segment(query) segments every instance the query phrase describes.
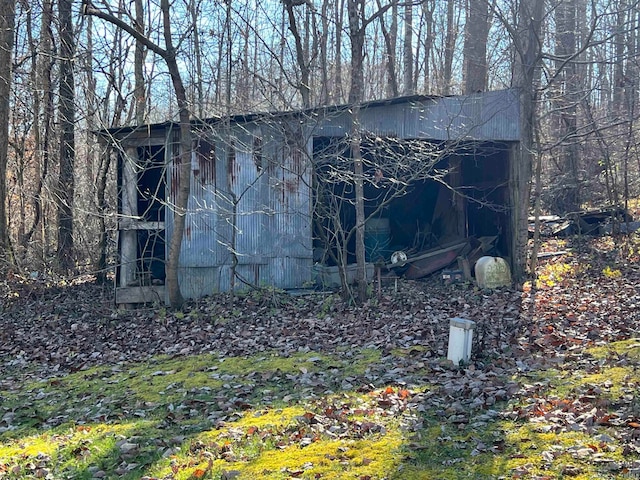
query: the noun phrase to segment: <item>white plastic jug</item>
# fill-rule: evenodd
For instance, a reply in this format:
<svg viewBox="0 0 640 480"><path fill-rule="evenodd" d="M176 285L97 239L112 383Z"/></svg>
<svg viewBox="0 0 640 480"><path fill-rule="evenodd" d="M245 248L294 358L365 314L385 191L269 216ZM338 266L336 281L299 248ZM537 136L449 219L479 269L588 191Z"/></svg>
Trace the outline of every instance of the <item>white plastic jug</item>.
<svg viewBox="0 0 640 480"><path fill-rule="evenodd" d="M495 288L505 286L509 286L511 283L511 274L509 265L503 258L499 257L483 256L475 263L475 276L478 287L483 288Z"/></svg>

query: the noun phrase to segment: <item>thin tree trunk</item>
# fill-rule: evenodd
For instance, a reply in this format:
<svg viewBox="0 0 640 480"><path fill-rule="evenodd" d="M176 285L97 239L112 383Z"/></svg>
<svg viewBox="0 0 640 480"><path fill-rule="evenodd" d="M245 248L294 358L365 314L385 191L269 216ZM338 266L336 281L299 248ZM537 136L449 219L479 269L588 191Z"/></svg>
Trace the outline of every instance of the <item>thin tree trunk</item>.
<svg viewBox="0 0 640 480"><path fill-rule="evenodd" d="M577 107L581 90L577 74L576 64L573 58L576 53L576 7L575 0L561 0L555 7L556 40L555 44L556 68L556 84L554 102L554 126L553 131L559 144L560 172L564 180L562 189L556 198L556 205L562 213L576 212L581 205L579 178L578 155L575 136L577 132Z"/></svg>
<svg viewBox="0 0 640 480"><path fill-rule="evenodd" d="M413 69L413 65L414 61L413 56L413 2L407 2L405 6L404 34L403 57L403 94L408 95L415 93L415 89Z"/></svg>
<svg viewBox="0 0 640 480"><path fill-rule="evenodd" d="M72 0L59 0L58 4L60 28L60 75L59 98L59 113L61 129L60 144L60 168L57 192L58 226L58 244L57 257L60 269L65 273L71 271L74 265L73 254L74 247L73 232L73 204L75 187L74 176L75 152L75 93L73 65L75 48L72 15Z"/></svg>
<svg viewBox="0 0 640 480"><path fill-rule="evenodd" d="M518 281L525 277L527 258L528 217L529 198L531 185L532 161L534 150L534 127L536 90L535 86L536 70L539 64L542 41L541 37L544 8L544 0L533 0L519 3L518 20L513 39L516 51L513 84L520 89L520 108L521 140L518 149L517 161L512 162L511 177L512 233L512 247L514 276Z"/></svg>
<svg viewBox="0 0 640 480"><path fill-rule="evenodd" d="M27 17L27 32L29 44L40 48L32 48L31 57L31 76L34 114L34 143L36 151L34 155L34 167L36 186L32 195L32 201L33 217L30 226L21 240L25 253L42 219L42 193L45 179L48 172L50 135L53 106L53 98L51 90L51 71L52 59L51 50L52 46L51 31L52 9L51 0L44 0L43 5L39 44L34 38L31 23L31 11ZM46 257L46 238L42 235L40 256L43 261Z"/></svg>
<svg viewBox="0 0 640 480"><path fill-rule="evenodd" d="M191 16L191 22L193 30L193 39L195 70L195 83L196 95L194 108L199 118L203 118L205 110L205 103L203 83L202 54L200 43L200 30L198 26L198 19L197 2L194 0L190 0L189 4L189 8ZM248 57L245 57L245 61L247 61Z"/></svg>
<svg viewBox="0 0 640 480"><path fill-rule="evenodd" d="M169 8L169 0L161 0L161 9L163 14L164 36L166 48L165 60L169 71L174 89L179 110L180 138L180 148L178 186L173 225L173 233L170 240L168 259L166 269L166 279L170 302L174 308L182 307L184 300L180 288L178 276L179 262L185 228L188 202L190 194L191 159L192 142L191 138L190 115L186 94L177 61L176 52L173 45Z"/></svg>
<svg viewBox="0 0 640 480"><path fill-rule="evenodd" d="M146 104L147 102L144 74L146 51L144 44L140 41L136 41L134 55L134 80L135 84L134 88L135 106L135 125L141 125L145 123ZM135 28L144 36L145 25L144 20L144 12L142 0L135 0L134 4L135 10Z"/></svg>
<svg viewBox="0 0 640 480"><path fill-rule="evenodd" d="M380 16L380 27L384 39L386 50L386 55L387 85L387 95L390 97L396 97L399 93L397 76L396 71L396 55L397 33L397 4L394 3L394 7L392 9L392 23L390 32L387 28L384 20L384 16ZM378 8L382 8L381 0L377 0Z"/></svg>
<svg viewBox="0 0 640 480"><path fill-rule="evenodd" d="M357 290L356 297L359 302L364 302L367 294L366 265L364 242L365 217L364 210L363 175L363 165L361 151L361 139L359 113L360 104L363 99L363 87L364 79L363 64L364 54L363 50L366 24L363 19L364 11L364 0L348 0L349 33L351 45L351 80L349 96L349 101L352 105L351 132L351 153L354 165L355 209L356 233L355 237L356 245L356 286Z"/></svg>
<svg viewBox="0 0 640 480"><path fill-rule="evenodd" d="M342 34L344 23L344 18L343 14L345 2L346 0L336 0L336 5L334 15L335 29L336 33L335 44L336 48L335 53L335 82L331 97L334 103L339 103L343 101L344 97L344 92L342 89L343 78L342 67Z"/></svg>
<svg viewBox="0 0 640 480"><path fill-rule="evenodd" d="M309 63L305 54L302 41L295 16L294 7L292 0L283 0L284 5L287 12L289 23L289 29L294 39L297 65L300 73L300 80L296 87L301 96L303 108L307 109L311 106L310 95L310 72Z"/></svg>
<svg viewBox="0 0 640 480"><path fill-rule="evenodd" d="M488 22L488 7L487 0L468 0L467 18L465 26L464 53L463 84L463 92L467 94L486 90L487 71L486 50L489 27Z"/></svg>
<svg viewBox="0 0 640 480"><path fill-rule="evenodd" d="M434 5L426 0L422 5L422 22L424 23L425 33L419 38L424 38L424 52L422 55L424 59L424 70L423 74L424 88L427 93L431 93L431 75L430 62L432 50L434 34L433 19ZM418 74L418 70L416 67L416 75Z"/></svg>
<svg viewBox="0 0 640 480"><path fill-rule="evenodd" d="M364 178L363 165L363 160L361 150L361 138L359 112L359 104L355 104L352 108L352 119L351 152L354 164L355 205L356 215L356 259L357 269L356 278L357 298L359 302L364 302L367 296L366 261L364 239L365 228L364 193L363 182Z"/></svg>
<svg viewBox="0 0 640 480"><path fill-rule="evenodd" d="M15 24L15 0L0 0L0 63L1 67L0 72L0 255L8 258L9 240L9 235L7 223L6 201L7 193L6 183L9 139L10 99L12 76L12 59Z"/></svg>
<svg viewBox="0 0 640 480"><path fill-rule="evenodd" d="M321 81L320 92L320 105L328 105L330 100L329 90L329 72L328 63L329 65L328 50L329 22L328 15L329 0L324 0L322 4L321 17L321 23L322 27L321 36L319 40L320 62Z"/></svg>
<svg viewBox="0 0 640 480"><path fill-rule="evenodd" d="M627 7L626 6L626 0L620 0L618 5L617 18L617 24L614 37L614 46L615 50L613 80L613 107L615 114L620 115L623 107L625 82L624 67L625 35L625 31L624 27L626 20Z"/></svg>
<svg viewBox="0 0 640 480"><path fill-rule="evenodd" d="M452 82L452 68L455 49L455 44L456 36L454 18L454 0L447 0L447 27L445 43L445 51L443 76L442 95L449 95L451 90Z"/></svg>

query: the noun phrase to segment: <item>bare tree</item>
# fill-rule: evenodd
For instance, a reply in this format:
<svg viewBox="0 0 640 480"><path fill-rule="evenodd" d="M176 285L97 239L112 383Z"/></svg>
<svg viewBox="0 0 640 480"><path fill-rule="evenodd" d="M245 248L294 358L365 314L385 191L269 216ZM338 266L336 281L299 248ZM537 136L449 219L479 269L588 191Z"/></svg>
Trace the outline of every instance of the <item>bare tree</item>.
<svg viewBox="0 0 640 480"><path fill-rule="evenodd" d="M192 146L190 120L191 115L183 82L178 64L177 52L174 46L172 35L170 6L168 0L161 0L161 8L163 28L164 49L139 32L136 28L110 13L97 9L88 1L83 4L83 13L101 18L126 32L162 58L166 63L172 82L179 110L179 121L180 133L179 156L173 160L178 164L178 183L176 201L174 207L174 218L173 233L170 239L168 257L166 267L166 281L170 304L175 308L180 308L184 302L179 283L178 276L179 259L184 235L186 213L190 191L191 159Z"/></svg>
<svg viewBox="0 0 640 480"><path fill-rule="evenodd" d="M487 64L486 53L489 28L489 8L487 0L467 0L467 16L465 26L464 51L463 80L463 91L467 94L486 90L487 74Z"/></svg>
<svg viewBox="0 0 640 480"><path fill-rule="evenodd" d="M394 2L391 12L391 25L388 30L385 23L385 16L380 16L380 25L383 36L386 49L385 62L387 73L387 86L388 96L394 97L398 96L399 90L396 69L396 56L398 24L397 19L398 15L396 2ZM377 3L379 9L382 8L382 2L378 0Z"/></svg>
<svg viewBox="0 0 640 480"><path fill-rule="evenodd" d="M135 44L134 63L134 81L135 121L137 125L141 125L145 123L147 101L144 74L145 64L146 48L143 42L136 40ZM134 26L141 36L145 34L144 10L142 0L135 0L134 4L135 12L135 21Z"/></svg>
<svg viewBox="0 0 640 480"><path fill-rule="evenodd" d="M296 86L302 98L302 105L305 109L311 107L311 101L310 97L311 93L310 84L311 84L310 71L310 62L309 57L304 48L296 17L294 10L294 6L302 6L306 3L292 0L282 0L287 13L289 25L289 29L294 39L297 66L300 73L299 81Z"/></svg>
<svg viewBox="0 0 640 480"><path fill-rule="evenodd" d="M415 90L413 67L414 63L413 46L413 31L414 27L413 22L413 2L406 2L404 10L404 34L403 57L403 93L406 95L413 94Z"/></svg>
<svg viewBox="0 0 640 480"><path fill-rule="evenodd" d="M444 70L442 76L443 80L442 91L442 95L449 95L451 91L452 81L452 71L455 52L455 45L457 37L457 25L455 19L454 0L447 0L446 27L446 36L444 48Z"/></svg>
<svg viewBox="0 0 640 480"><path fill-rule="evenodd" d="M12 77L12 58L15 21L15 0L1 0L0 5L0 39L0 64L5 66L0 70L0 253L6 255L9 244L9 234L7 226L7 216L5 208L7 195L6 190L6 180L9 139L10 100Z"/></svg>
<svg viewBox="0 0 640 480"><path fill-rule="evenodd" d="M61 125L60 150L60 167L57 192L58 224L58 246L57 255L59 266L63 272L69 272L74 266L73 250L73 211L75 150L75 90L73 64L74 66L75 43L72 14L72 0L58 0L60 48L59 116Z"/></svg>
<svg viewBox="0 0 640 480"><path fill-rule="evenodd" d="M520 89L520 121L521 127L520 162L513 162L511 169L511 179L513 183L511 203L514 213L514 226L515 230L512 234L512 250L514 257L514 277L519 278L524 277L527 257L528 217L532 167L532 159L535 152L534 141L536 110L536 73L540 65L542 46L542 23L544 15L544 0L533 0L519 3L517 22L514 28L505 24L511 33L516 54L513 72L513 85Z"/></svg>
<svg viewBox="0 0 640 480"><path fill-rule="evenodd" d="M420 19L417 34L417 48L415 53L414 84L417 88L419 84L419 78L422 77L423 87L426 91L430 91L432 73L430 64L435 33L434 32L434 22L435 0L421 2L420 8Z"/></svg>

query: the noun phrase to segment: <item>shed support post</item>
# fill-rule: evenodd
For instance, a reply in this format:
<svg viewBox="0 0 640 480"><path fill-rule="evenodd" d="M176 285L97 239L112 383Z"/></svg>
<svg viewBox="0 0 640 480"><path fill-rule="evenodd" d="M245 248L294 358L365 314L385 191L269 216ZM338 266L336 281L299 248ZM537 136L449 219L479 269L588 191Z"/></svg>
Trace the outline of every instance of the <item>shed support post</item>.
<svg viewBox="0 0 640 480"><path fill-rule="evenodd" d="M122 175L121 203L122 207L122 217L119 223L130 222L138 217L137 200L137 194L138 190L137 179L137 148L126 148L123 160ZM137 249L137 229L124 229L120 228L119 232L120 238L120 271L119 286L126 287L135 283L136 277Z"/></svg>
<svg viewBox="0 0 640 480"><path fill-rule="evenodd" d="M452 191L452 204L456 217L456 223L455 227L457 235L463 238L467 238L466 205L466 199L458 192L462 184L462 159L458 156L454 156L449 159L450 176L450 180Z"/></svg>

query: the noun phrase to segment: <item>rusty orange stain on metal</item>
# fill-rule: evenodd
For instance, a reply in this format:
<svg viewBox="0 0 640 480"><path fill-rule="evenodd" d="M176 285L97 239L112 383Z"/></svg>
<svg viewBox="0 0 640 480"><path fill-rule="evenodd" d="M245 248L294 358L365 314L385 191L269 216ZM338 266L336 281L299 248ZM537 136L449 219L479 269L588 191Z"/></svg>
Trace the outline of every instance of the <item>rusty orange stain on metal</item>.
<svg viewBox="0 0 640 480"><path fill-rule="evenodd" d="M216 181L216 172L215 168L216 164L216 153L215 144L210 143L207 139L199 139L196 155L197 161L197 170L194 170L194 177L203 185L215 185Z"/></svg>

